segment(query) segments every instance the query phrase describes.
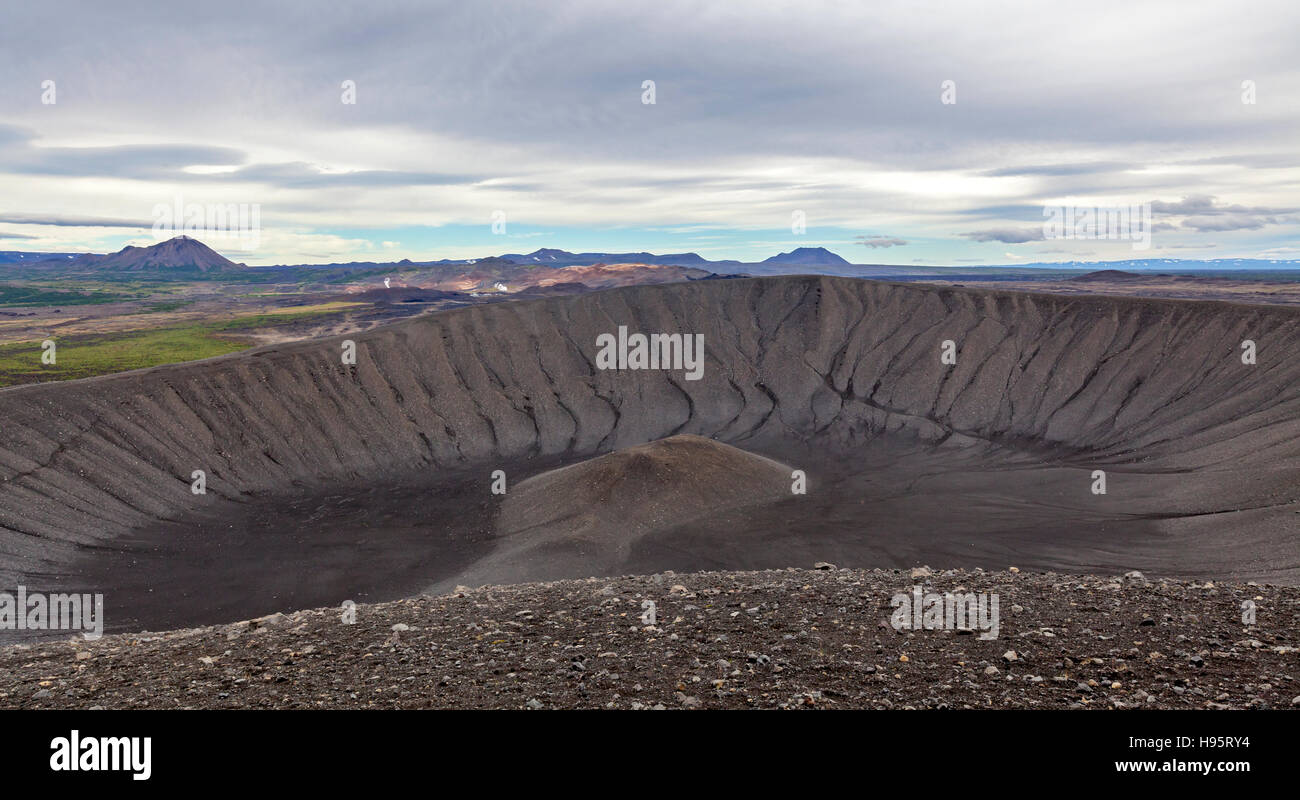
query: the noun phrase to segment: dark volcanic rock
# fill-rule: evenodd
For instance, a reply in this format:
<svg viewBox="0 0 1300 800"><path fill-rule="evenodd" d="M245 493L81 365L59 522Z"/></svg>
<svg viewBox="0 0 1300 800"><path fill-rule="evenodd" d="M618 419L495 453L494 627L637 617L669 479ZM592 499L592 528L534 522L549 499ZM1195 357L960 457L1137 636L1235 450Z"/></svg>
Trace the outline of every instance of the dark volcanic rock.
<svg viewBox="0 0 1300 800"><path fill-rule="evenodd" d="M1163 583L1127 586L1115 578L958 571L933 575L928 590L997 594L1001 603L997 638L941 630L897 631L889 624L892 596L912 590L906 571L786 571L674 574L482 588L356 608L355 624L343 624L339 608L295 612L272 624L239 623L193 630L0 648L0 708L656 708L1089 708L1249 708L1261 703L1286 708L1300 692L1295 668L1300 622L1300 591L1290 587ZM1248 599L1261 608L1258 626L1242 626L1239 608ZM1131 620L1146 615L1166 620L1156 628L1137 628ZM656 605L656 625L641 619L651 601ZM1197 653L1195 666L1178 653Z"/></svg>

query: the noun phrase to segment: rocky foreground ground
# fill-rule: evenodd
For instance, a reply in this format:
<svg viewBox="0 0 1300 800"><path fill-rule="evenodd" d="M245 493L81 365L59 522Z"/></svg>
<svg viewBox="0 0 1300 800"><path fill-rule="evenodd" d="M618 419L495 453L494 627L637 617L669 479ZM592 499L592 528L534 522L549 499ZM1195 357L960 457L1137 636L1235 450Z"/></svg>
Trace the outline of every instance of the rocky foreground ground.
<svg viewBox="0 0 1300 800"><path fill-rule="evenodd" d="M355 608L355 624L344 624L341 609L316 609L218 627L0 647L0 708L368 708L643 709L718 708L1288 708L1300 706L1300 588L1150 580L1139 575L1108 577L969 571L826 569L675 574L480 588ZM999 595L999 637L984 641L977 633L894 630L890 598L917 585L934 592L987 592ZM1255 605L1255 625L1243 624L1244 602ZM655 625L645 624L646 600L655 603Z"/></svg>

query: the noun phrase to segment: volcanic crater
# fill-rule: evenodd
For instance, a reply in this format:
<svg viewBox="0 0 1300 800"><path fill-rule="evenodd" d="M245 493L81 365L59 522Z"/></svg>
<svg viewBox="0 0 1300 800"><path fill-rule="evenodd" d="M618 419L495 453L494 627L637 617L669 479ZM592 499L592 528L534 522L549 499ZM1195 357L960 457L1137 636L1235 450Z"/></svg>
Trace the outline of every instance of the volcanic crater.
<svg viewBox="0 0 1300 800"><path fill-rule="evenodd" d="M451 310L341 337L273 346L226 357L74 382L17 387L0 394L0 586L103 592L109 630L162 629L223 622L352 600L383 601L453 586L655 572L784 568L828 561L847 567L992 567L1108 573L1133 569L1183 578L1300 582L1300 549L1295 532L1300 505L1300 316L1290 308L982 290L824 277L778 277L656 285ZM595 363L597 337L625 325L633 331L705 335L704 375L690 382L672 370L600 370ZM356 365L340 359L344 337L356 342ZM1242 363L1241 343L1256 342L1257 364ZM791 490L796 469L807 474L806 495ZM507 477L504 496L490 490L497 470ZM191 491L196 470L206 474L206 494ZM940 360L948 341L956 344L956 364ZM1095 494L1097 470L1105 473L1106 493Z"/></svg>

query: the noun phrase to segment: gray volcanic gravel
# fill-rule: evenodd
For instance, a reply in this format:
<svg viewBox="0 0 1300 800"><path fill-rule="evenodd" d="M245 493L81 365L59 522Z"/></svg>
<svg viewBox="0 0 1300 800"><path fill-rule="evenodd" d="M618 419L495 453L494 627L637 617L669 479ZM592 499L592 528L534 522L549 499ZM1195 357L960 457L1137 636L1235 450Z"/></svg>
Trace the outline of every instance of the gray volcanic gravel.
<svg viewBox="0 0 1300 800"><path fill-rule="evenodd" d="M824 565L824 569L654 575L491 587L357 607L355 624L342 624L339 609L316 609L223 626L13 646L0 649L0 706L23 708L615 708L1271 708L1299 706L1300 589L1252 584L1235 585L1010 571L846 570ZM896 632L888 623L891 597L918 584L930 591L994 592L1000 597L1000 636L994 640L949 631ZM1256 603L1256 625L1242 625L1242 602ZM656 603L657 625L642 623L643 602Z"/></svg>

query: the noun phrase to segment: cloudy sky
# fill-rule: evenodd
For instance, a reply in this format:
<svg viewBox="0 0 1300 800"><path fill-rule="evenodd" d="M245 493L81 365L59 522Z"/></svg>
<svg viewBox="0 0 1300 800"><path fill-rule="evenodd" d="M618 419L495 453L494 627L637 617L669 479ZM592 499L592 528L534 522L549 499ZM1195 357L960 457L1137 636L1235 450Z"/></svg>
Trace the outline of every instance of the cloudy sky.
<svg viewBox="0 0 1300 800"><path fill-rule="evenodd" d="M257 250L224 252L250 264L469 257L537 249L695 251L707 257L755 260L798 246L825 246L858 263L993 264L1135 257L1300 259L1300 4L1293 2L1096 2L1066 7L1038 2L887 3L484 2L66 3L45 1L0 9L0 250L105 251L151 242L158 205L258 205L262 230ZM1127 241L1043 239L1044 207L1148 204L1154 211L1152 249L1137 253ZM355 103L345 103L344 81L355 84Z"/></svg>

